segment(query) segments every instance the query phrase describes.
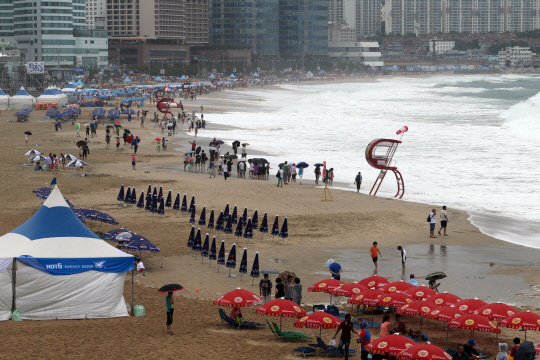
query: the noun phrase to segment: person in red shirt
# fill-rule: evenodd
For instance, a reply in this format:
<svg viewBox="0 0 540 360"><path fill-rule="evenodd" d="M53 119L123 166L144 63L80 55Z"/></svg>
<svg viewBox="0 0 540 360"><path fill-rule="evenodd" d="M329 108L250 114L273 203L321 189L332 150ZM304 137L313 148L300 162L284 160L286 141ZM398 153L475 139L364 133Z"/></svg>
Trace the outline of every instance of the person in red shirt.
<svg viewBox="0 0 540 360"><path fill-rule="evenodd" d="M350 342L351 340L351 334L354 328L353 324L351 320L351 314L345 314L345 320L341 322L341 323L336 332L333 338L334 340L340 331L342 331L338 348L342 357L344 353L343 348L345 345L345 360L348 360Z"/></svg>
<svg viewBox="0 0 540 360"><path fill-rule="evenodd" d="M196 149L196 142L195 141L191 142L190 140L190 144L192 145L192 151L195 151Z"/></svg>
<svg viewBox="0 0 540 360"><path fill-rule="evenodd" d="M515 346L512 349L510 355L511 357L515 357L515 354L520 345L520 338L517 337L513 339L513 342Z"/></svg>

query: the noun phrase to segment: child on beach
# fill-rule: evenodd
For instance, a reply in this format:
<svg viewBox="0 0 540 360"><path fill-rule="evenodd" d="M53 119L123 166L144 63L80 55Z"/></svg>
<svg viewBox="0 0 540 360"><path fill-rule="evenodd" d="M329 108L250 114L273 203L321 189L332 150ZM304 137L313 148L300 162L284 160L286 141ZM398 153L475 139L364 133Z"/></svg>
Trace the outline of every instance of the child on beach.
<svg viewBox="0 0 540 360"><path fill-rule="evenodd" d="M116 140L116 150L119 150L120 143L120 139L117 135Z"/></svg>
<svg viewBox="0 0 540 360"><path fill-rule="evenodd" d="M210 175L209 177L211 178L213 175L215 179L214 168L214 162L213 157L210 161L209 165Z"/></svg>
<svg viewBox="0 0 540 360"><path fill-rule="evenodd" d="M378 244L377 242L373 242L373 246L371 247L371 251L370 251L373 263L374 263L375 269L377 269L377 266L378 256L379 254L382 259L382 253L381 255L380 251L377 246L378 246Z"/></svg>
<svg viewBox="0 0 540 360"><path fill-rule="evenodd" d="M298 170L298 174L300 186L302 184L303 170L303 168L299 168Z"/></svg>
<svg viewBox="0 0 540 360"><path fill-rule="evenodd" d="M161 148L161 140L157 140L157 151L160 152Z"/></svg>
<svg viewBox="0 0 540 360"><path fill-rule="evenodd" d="M133 170L136 170L136 157L135 153L133 153L131 158L132 166L133 166Z"/></svg>
<svg viewBox="0 0 540 360"><path fill-rule="evenodd" d="M28 137L28 134L25 133L25 137L26 145L28 145L28 139L29 141Z"/></svg>
<svg viewBox="0 0 540 360"><path fill-rule="evenodd" d="M280 187L280 183L282 188L283 186L283 180L284 172L281 166L280 167L276 175L278 179L278 183L277 187Z"/></svg>

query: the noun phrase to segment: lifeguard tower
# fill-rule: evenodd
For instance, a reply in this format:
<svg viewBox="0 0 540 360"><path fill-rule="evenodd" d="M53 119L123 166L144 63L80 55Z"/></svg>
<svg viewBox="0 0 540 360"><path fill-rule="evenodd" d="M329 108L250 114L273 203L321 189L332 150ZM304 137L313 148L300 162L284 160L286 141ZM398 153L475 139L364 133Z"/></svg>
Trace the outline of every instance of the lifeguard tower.
<svg viewBox="0 0 540 360"><path fill-rule="evenodd" d="M405 188L403 178L400 172L398 171L396 166L392 166L392 160L398 146L401 142L400 140L388 139L376 139L371 141L366 148L365 154L367 162L373 167L381 170L369 194L375 196L386 175L387 171L392 171L396 177L398 190L395 197L403 198Z"/></svg>

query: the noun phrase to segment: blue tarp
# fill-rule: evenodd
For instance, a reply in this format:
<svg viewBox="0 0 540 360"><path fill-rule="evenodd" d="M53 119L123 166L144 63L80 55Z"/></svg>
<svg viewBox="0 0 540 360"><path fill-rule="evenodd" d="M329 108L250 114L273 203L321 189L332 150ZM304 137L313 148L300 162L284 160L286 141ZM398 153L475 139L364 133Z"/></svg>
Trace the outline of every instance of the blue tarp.
<svg viewBox="0 0 540 360"><path fill-rule="evenodd" d="M98 119L101 119L105 117L105 110L102 108L96 108L93 112L92 116L96 115Z"/></svg>

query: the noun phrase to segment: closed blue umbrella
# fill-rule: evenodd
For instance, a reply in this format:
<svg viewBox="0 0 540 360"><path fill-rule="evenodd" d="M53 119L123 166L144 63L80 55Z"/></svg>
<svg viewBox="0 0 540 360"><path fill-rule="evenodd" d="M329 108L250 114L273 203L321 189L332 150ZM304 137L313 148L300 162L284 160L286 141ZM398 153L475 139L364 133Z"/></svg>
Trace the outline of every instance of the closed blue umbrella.
<svg viewBox="0 0 540 360"><path fill-rule="evenodd" d="M184 194L181 207L180 210L182 212L187 212L187 201L186 194Z"/></svg>
<svg viewBox="0 0 540 360"><path fill-rule="evenodd" d="M223 230L223 232L227 234L231 234L233 233L232 226L232 217L229 217L225 226Z"/></svg>
<svg viewBox="0 0 540 360"><path fill-rule="evenodd" d="M149 240L135 239L137 240L130 241L129 243L122 246L122 249L129 251L148 251L153 252L155 253L160 252L160 248L151 243Z"/></svg>
<svg viewBox="0 0 540 360"><path fill-rule="evenodd" d="M252 222L253 230L257 230L258 228L258 212L256 208L255 211L253 215Z"/></svg>
<svg viewBox="0 0 540 360"><path fill-rule="evenodd" d="M169 190L167 198L165 204L166 207L170 208L172 204L172 194L171 190Z"/></svg>
<svg viewBox="0 0 540 360"><path fill-rule="evenodd" d="M194 244L195 234L195 229L194 224L191 229L191 231L188 239L187 246L188 247L191 249L192 248Z"/></svg>
<svg viewBox="0 0 540 360"><path fill-rule="evenodd" d="M152 214L157 213L158 211L158 201L157 196L153 196L152 199L152 205L151 210Z"/></svg>
<svg viewBox="0 0 540 360"><path fill-rule="evenodd" d="M219 235L219 231L222 231L224 230L224 214L222 210L219 216L217 220L216 219L215 230L217 230L218 231L218 235Z"/></svg>
<svg viewBox="0 0 540 360"><path fill-rule="evenodd" d="M161 185L159 191L158 195L158 199L159 199L163 198L163 194L162 187Z"/></svg>
<svg viewBox="0 0 540 360"><path fill-rule="evenodd" d="M130 204L134 205L138 203L137 202L136 190L134 186L132 189L130 201Z"/></svg>
<svg viewBox="0 0 540 360"><path fill-rule="evenodd" d="M202 251L202 245L201 234L201 230L202 229L198 228L195 238L194 242L193 247L192 246L193 251L198 252Z"/></svg>
<svg viewBox="0 0 540 360"><path fill-rule="evenodd" d="M247 224L244 231L243 237L247 239L248 239L247 244L248 247L249 245L249 239L252 239L253 237L253 231L252 222L251 218L248 218Z"/></svg>
<svg viewBox="0 0 540 360"><path fill-rule="evenodd" d="M271 230L271 234L273 237L273 241L275 236L279 235L279 227L278 220L278 216L277 214L273 225Z"/></svg>
<svg viewBox="0 0 540 360"><path fill-rule="evenodd" d="M124 201L124 186L122 183L122 185L117 198L117 201Z"/></svg>
<svg viewBox="0 0 540 360"><path fill-rule="evenodd" d="M208 257L209 257L209 267L211 267L211 260L216 260L216 237L214 236L212 241L212 245L211 245Z"/></svg>
<svg viewBox="0 0 540 360"><path fill-rule="evenodd" d="M262 239L264 239L264 233L268 233L268 225L267 214L265 211L262 222L259 228L259 232L263 233L262 234Z"/></svg>
<svg viewBox="0 0 540 360"><path fill-rule="evenodd" d="M219 265L225 265L225 243L224 245L225 240L222 240L222 241L219 253L218 254L217 260L218 268L218 273L219 271Z"/></svg>
<svg viewBox="0 0 540 360"><path fill-rule="evenodd" d="M144 199L145 201L144 196L145 196L144 191L142 191L136 206L139 208L143 208L144 210Z"/></svg>
<svg viewBox="0 0 540 360"><path fill-rule="evenodd" d="M194 204L191 211L191 213L189 223L194 224L195 224L195 213L196 209Z"/></svg>
<svg viewBox="0 0 540 360"><path fill-rule="evenodd" d="M151 211L152 207L152 198L147 196L145 207L145 211Z"/></svg>
<svg viewBox="0 0 540 360"><path fill-rule="evenodd" d="M212 209L209 217L208 224L208 228L213 229L214 227L214 209Z"/></svg>
<svg viewBox="0 0 540 360"><path fill-rule="evenodd" d="M223 220L224 222L228 221L229 215L230 215L229 210L229 204L227 204L225 209L223 213Z"/></svg>
<svg viewBox="0 0 540 360"><path fill-rule="evenodd" d="M283 238L283 246L284 244L284 239L287 238L288 238L288 231L287 218L286 216L282 225L281 230L279 234L279 237Z"/></svg>
<svg viewBox="0 0 540 360"><path fill-rule="evenodd" d="M243 214L241 218L242 224L245 227L247 224L247 207L245 207Z"/></svg>
<svg viewBox="0 0 540 360"><path fill-rule="evenodd" d="M203 262L203 258L209 256L209 234L207 233L205 237L205 238L201 253L201 265Z"/></svg>
<svg viewBox="0 0 540 360"><path fill-rule="evenodd" d="M151 200L152 196L151 194L152 190L151 188L151 184L149 184L148 187L145 199L147 200L145 201Z"/></svg>
<svg viewBox="0 0 540 360"><path fill-rule="evenodd" d="M237 227L234 234L236 236L239 238L243 234L243 230L242 221L238 221Z"/></svg>
<svg viewBox="0 0 540 360"><path fill-rule="evenodd" d="M157 188L155 185L152 193L152 197L156 196L157 198Z"/></svg>
<svg viewBox="0 0 540 360"><path fill-rule="evenodd" d="M229 268L229 277L231 276L230 273L231 269L236 268L236 245L234 242L230 251L226 264L224 265Z"/></svg>
<svg viewBox="0 0 540 360"><path fill-rule="evenodd" d="M129 202L131 198L131 193L130 186L128 186L124 199L125 204L126 203L130 203Z"/></svg>
<svg viewBox="0 0 540 360"><path fill-rule="evenodd" d="M252 284L253 286L254 279L260 277L259 260L259 256L257 251L256 254L252 267L250 275L253 279L252 280Z"/></svg>
<svg viewBox="0 0 540 360"><path fill-rule="evenodd" d="M234 209L231 216L232 222L233 224L237 224L238 220L237 222L237 207L235 204Z"/></svg>
<svg viewBox="0 0 540 360"><path fill-rule="evenodd" d="M190 213L192 210L195 206L195 197L193 194L191 201L190 206L188 210Z"/></svg>
<svg viewBox="0 0 540 360"><path fill-rule="evenodd" d="M198 222L199 225L206 225L206 212L205 207L204 205Z"/></svg>
<svg viewBox="0 0 540 360"><path fill-rule="evenodd" d="M160 202L158 210L158 215L164 215L164 199L163 196L160 200Z"/></svg>
<svg viewBox="0 0 540 360"><path fill-rule="evenodd" d="M178 211L180 208L180 195L178 192L175 200L175 201L173 205L173 210L174 210Z"/></svg>
<svg viewBox="0 0 540 360"><path fill-rule="evenodd" d="M247 273L247 248L244 248L244 252L242 258L239 269L239 271L241 275L241 282L242 280L242 274Z"/></svg>

